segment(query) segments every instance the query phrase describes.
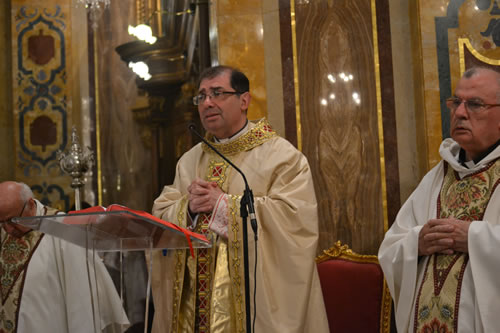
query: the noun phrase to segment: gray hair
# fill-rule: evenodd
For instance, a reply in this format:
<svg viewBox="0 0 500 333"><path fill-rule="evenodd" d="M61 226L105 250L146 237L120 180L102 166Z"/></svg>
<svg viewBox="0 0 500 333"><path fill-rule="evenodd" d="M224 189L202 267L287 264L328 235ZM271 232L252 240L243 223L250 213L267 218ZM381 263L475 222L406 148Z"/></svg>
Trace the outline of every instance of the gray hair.
<svg viewBox="0 0 500 333"><path fill-rule="evenodd" d="M480 66L476 66L470 68L464 72L463 77L468 79L478 74L483 71L489 71L495 73L497 76L497 82L499 89L499 90L496 95L497 95L497 99L500 103L500 71L495 68Z"/></svg>
<svg viewBox="0 0 500 333"><path fill-rule="evenodd" d="M24 183L20 182L16 182L16 184L20 186L20 198L23 203L27 202L30 199L34 197L33 193L30 187Z"/></svg>

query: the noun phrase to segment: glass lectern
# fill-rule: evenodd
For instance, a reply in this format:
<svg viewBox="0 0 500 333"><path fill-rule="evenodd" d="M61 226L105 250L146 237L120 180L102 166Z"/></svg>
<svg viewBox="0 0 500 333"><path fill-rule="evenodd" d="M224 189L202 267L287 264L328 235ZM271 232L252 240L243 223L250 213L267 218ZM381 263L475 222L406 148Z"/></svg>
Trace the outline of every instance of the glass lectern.
<svg viewBox="0 0 500 333"><path fill-rule="evenodd" d="M210 243L204 236L157 218L145 212L137 211L118 205L112 205L107 208L95 207L59 215L26 217L13 219L13 222L61 239L87 249L87 266L95 265L97 251L104 257L110 252L117 252L119 274L113 279L124 305L125 294L124 279L123 256L129 251L145 251L147 257L151 257L152 249L160 249L164 251L171 249L190 249L193 255L193 248L199 248L210 247ZM149 260L147 279L147 286L145 290L145 311L144 332L148 331L149 294L151 281L152 260ZM101 332L103 328L94 326L95 332ZM89 272L88 277L90 285L93 278ZM122 333L128 327L121 327ZM126 312L130 319L132 314ZM139 267L135 263L132 267Z"/></svg>

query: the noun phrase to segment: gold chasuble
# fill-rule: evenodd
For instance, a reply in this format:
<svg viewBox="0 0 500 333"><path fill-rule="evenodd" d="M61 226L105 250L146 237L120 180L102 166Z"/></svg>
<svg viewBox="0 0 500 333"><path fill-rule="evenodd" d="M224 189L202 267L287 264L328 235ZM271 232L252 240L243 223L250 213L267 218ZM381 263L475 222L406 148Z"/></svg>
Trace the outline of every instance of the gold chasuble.
<svg viewBox="0 0 500 333"><path fill-rule="evenodd" d="M28 232L19 238L13 236L9 234L0 226L1 243L0 252L0 279L1 287L0 292L2 304L0 311L0 332L7 333L17 332L17 323L20 304L21 306L22 293L27 269L30 261L44 234L38 231L33 230ZM50 214L56 214L56 209L50 209ZM45 214L47 216L47 209Z"/></svg>
<svg viewBox="0 0 500 333"><path fill-rule="evenodd" d="M467 253L456 253L452 255L435 254L430 257L425 268L423 279L418 292L415 313L414 332L457 332L460 297L463 275L469 259ZM454 218L465 221L481 221L490 198L500 178L500 160L499 158L477 172L460 179L457 173L446 162L444 166L445 175L438 200L437 215L441 218Z"/></svg>
<svg viewBox="0 0 500 333"><path fill-rule="evenodd" d="M227 143L217 143L209 136L214 145L244 172L255 197L255 206L259 230L257 280L257 307L256 332L327 332L328 328L321 291L314 262L318 235L316 204L311 174L305 157L287 141L277 136L265 119L255 124L249 123L249 130ZM244 188L242 177L220 157L203 144L199 144L181 157L178 163L174 183L165 187L153 208L154 215L184 227L191 227L191 221L187 211L188 203L187 188L195 178L200 178L217 183L224 193L228 194L227 225L227 239L207 229L211 214L199 214L196 222L195 231L206 235L212 244L212 248L195 250L195 259L185 250L154 251L153 256L153 268L152 283L155 312L153 332L211 333L244 332L246 327L242 231L242 221L240 215L240 201ZM250 285L253 286L255 243L252 230L249 226L249 241Z"/></svg>

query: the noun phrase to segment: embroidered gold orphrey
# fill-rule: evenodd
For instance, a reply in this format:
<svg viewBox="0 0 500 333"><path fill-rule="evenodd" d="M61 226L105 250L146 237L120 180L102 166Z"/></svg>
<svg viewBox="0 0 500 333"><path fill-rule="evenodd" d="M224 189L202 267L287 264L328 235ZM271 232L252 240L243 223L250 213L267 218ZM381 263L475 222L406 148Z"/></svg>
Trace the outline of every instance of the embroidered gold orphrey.
<svg viewBox="0 0 500 333"><path fill-rule="evenodd" d="M0 228L1 240L0 265L1 297L2 305L0 311L0 332L8 333L17 331L17 323L18 313L21 302L21 296L26 275L27 268L32 256L43 236L43 234L37 231L32 231L19 238L14 237L4 231L3 228Z"/></svg>
<svg viewBox="0 0 500 333"><path fill-rule="evenodd" d="M212 275L214 264L213 256L215 255L214 249L197 249L196 254L196 270L196 299L195 332L206 333L210 332L210 309L213 277ZM228 143L213 143L213 136L208 135L207 139L224 155L229 156L250 150L262 144L275 136L276 132L272 128L264 118L247 132L238 138ZM237 332L244 332L244 297L241 293L242 278L239 273L241 258L242 245L239 240L242 237L236 237L228 246L231 253L231 272L232 290L236 300L236 308ZM220 157L213 152L207 145L203 144L201 149L210 155L210 161L208 165L205 180L217 182L218 186L226 193L228 186L227 181L230 166ZM177 251L176 275L174 283L174 308L172 324L172 331L176 333L179 322L179 305L181 301L182 282L181 269L183 256ZM229 224L234 235L239 234L240 230L238 217L240 196L230 195L230 204L229 211L231 224ZM195 231L206 235L209 240L216 238L208 228L211 214L200 214ZM185 205L178 214L179 221L185 218Z"/></svg>
<svg viewBox="0 0 500 333"><path fill-rule="evenodd" d="M415 312L414 332L457 332L461 288L465 269L468 262L468 255L463 252L451 255L437 254L432 255L426 266L422 283L419 289ZM444 169L445 175L438 200L438 210L437 215L441 218L453 217L465 221L481 221L490 198L500 181L500 159L488 164L484 169L460 179L455 171L445 163Z"/></svg>

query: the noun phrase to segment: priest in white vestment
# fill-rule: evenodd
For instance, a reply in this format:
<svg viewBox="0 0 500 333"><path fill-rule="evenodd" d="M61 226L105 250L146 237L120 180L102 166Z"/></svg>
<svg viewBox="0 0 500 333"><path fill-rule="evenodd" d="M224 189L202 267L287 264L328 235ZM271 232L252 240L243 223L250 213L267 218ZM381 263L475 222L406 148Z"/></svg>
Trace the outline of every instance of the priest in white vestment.
<svg viewBox="0 0 500 333"><path fill-rule="evenodd" d="M2 182L0 186L0 230L1 238L0 259L1 283L0 332L10 333L14 332L25 333L31 332L44 333L72 333L123 332L128 326L128 321L115 287L103 263L97 255L94 260L92 252L55 237L11 223L10 220L15 217L38 216L57 214L55 210L45 206L33 198L32 192L25 184L13 182Z"/></svg>
<svg viewBox="0 0 500 333"><path fill-rule="evenodd" d="M473 68L466 71L458 83L454 95L446 101L451 114L450 131L452 139L443 140L440 149L442 161L427 174L401 209L394 223L386 234L379 251L379 259L395 303L395 313L398 332L456 332L463 333L500 332L500 188L500 77L499 73L487 68Z"/></svg>
<svg viewBox="0 0 500 333"><path fill-rule="evenodd" d="M286 140L278 136L265 119L253 124L247 120L246 113L250 100L248 80L244 74L229 67L219 66L202 72L198 93L194 100L199 110L201 121L208 134L207 139L244 172L255 197L255 205L258 227L258 264L255 272L255 244L253 230L248 226L251 298L250 302L253 315L253 287L256 281L256 305L255 332L324 333L329 331L315 260L318 237L318 220L315 194L310 169L306 158ZM152 212L158 217L207 235L214 246L210 249L198 249L194 259L184 250L156 251L153 256L153 298L155 303L154 332L213 333L246 332L242 228L242 221L240 215L240 202L244 187L243 179L232 167L205 144L200 143L182 156L178 163L174 183L165 187L155 202Z"/></svg>

